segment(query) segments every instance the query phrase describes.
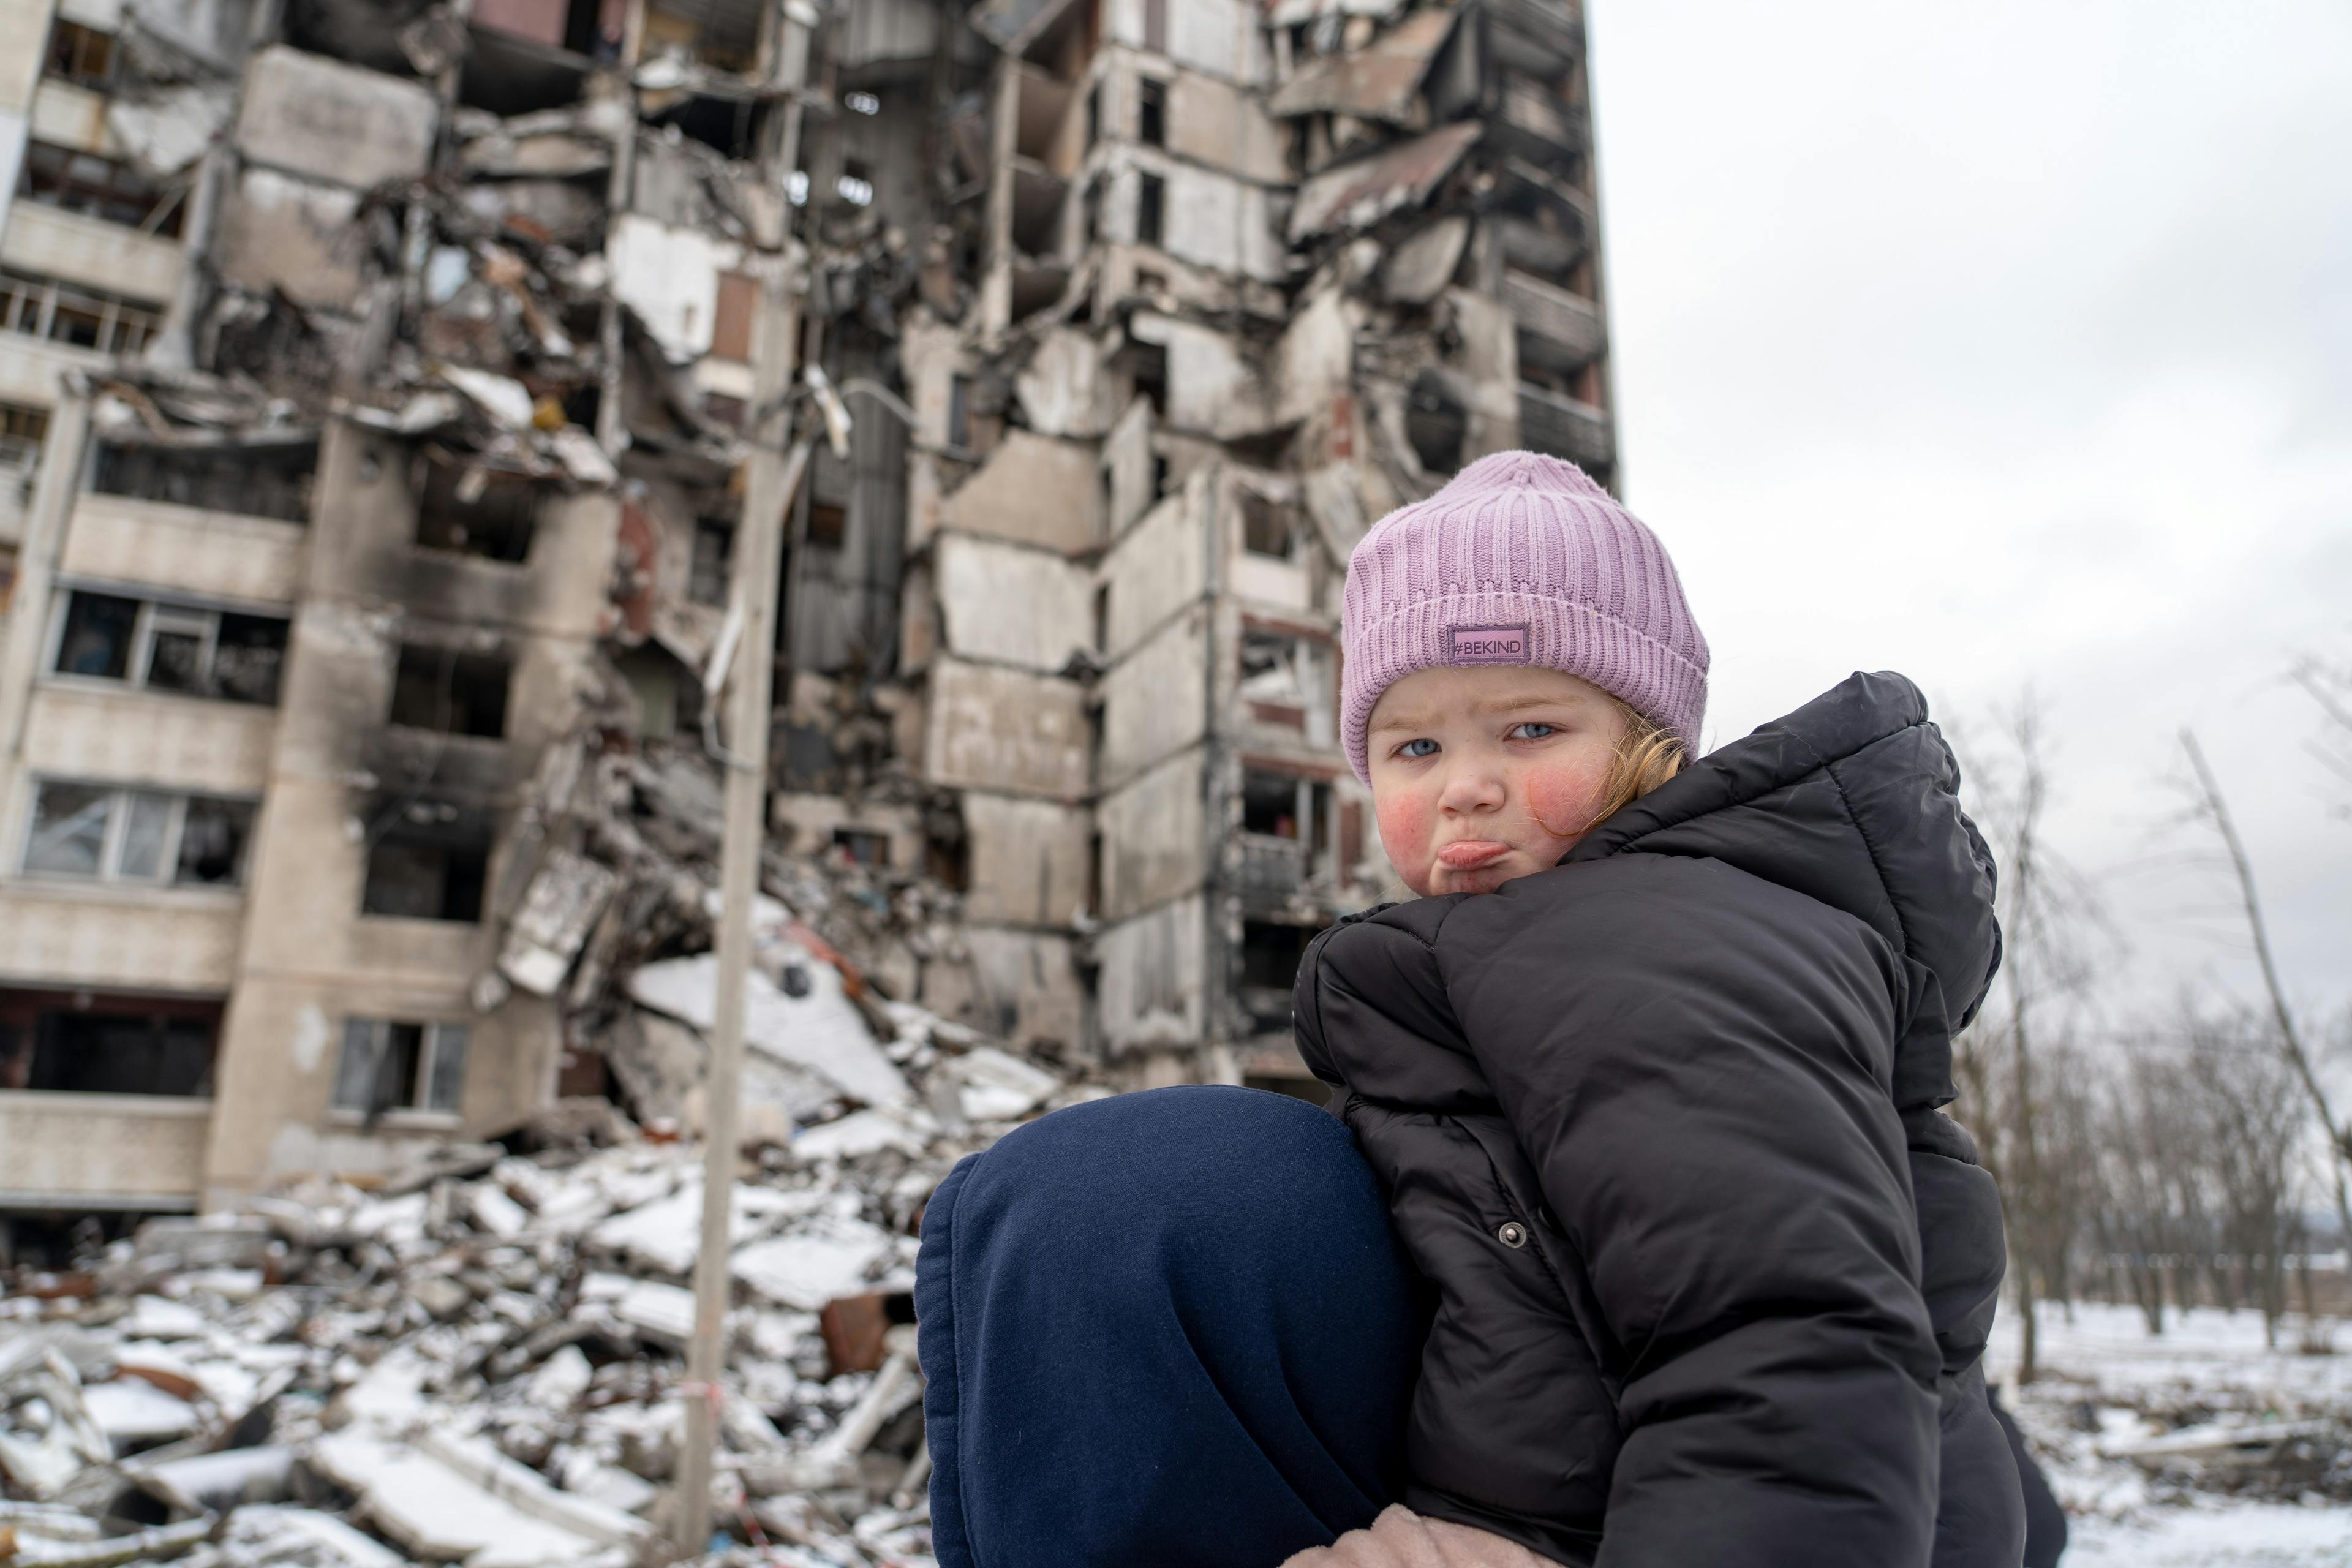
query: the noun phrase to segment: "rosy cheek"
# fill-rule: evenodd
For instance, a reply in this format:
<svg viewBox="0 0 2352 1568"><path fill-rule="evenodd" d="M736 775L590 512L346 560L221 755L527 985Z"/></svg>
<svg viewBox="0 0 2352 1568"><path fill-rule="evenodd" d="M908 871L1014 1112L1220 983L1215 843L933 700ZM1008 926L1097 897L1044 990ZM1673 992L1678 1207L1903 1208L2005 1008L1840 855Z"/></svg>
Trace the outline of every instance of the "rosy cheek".
<svg viewBox="0 0 2352 1568"><path fill-rule="evenodd" d="M1569 764L1531 770L1525 782L1527 799L1538 825L1555 837L1564 840L1580 837L1591 824L1606 778L1606 767Z"/></svg>
<svg viewBox="0 0 2352 1568"><path fill-rule="evenodd" d="M1376 799L1375 811L1383 847L1401 875L1410 879L1423 874L1427 865L1433 822L1433 805L1418 796L1391 795Z"/></svg>

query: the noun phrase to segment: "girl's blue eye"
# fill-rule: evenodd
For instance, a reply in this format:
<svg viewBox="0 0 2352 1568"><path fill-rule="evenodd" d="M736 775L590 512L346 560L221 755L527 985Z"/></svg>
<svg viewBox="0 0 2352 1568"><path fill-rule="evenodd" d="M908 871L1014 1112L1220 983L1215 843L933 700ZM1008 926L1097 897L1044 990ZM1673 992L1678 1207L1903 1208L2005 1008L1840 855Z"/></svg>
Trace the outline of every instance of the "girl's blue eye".
<svg viewBox="0 0 2352 1568"><path fill-rule="evenodd" d="M1556 732L1556 727L1541 721L1528 721L1515 727L1511 733L1511 738L1528 740L1541 740Z"/></svg>
<svg viewBox="0 0 2352 1568"><path fill-rule="evenodd" d="M1437 742L1431 739L1422 738L1407 742L1399 748L1399 754L1405 757L1417 759L1435 754L1439 748Z"/></svg>

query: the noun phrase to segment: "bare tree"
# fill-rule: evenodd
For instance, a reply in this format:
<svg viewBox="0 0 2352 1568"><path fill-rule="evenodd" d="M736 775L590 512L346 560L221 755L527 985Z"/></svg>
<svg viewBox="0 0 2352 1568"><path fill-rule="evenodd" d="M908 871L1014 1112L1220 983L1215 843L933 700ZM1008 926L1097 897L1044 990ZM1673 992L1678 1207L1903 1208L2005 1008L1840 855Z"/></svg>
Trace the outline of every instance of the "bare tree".
<svg viewBox="0 0 2352 1568"><path fill-rule="evenodd" d="M2313 1056L2286 996L2271 943L2252 864L2224 796L2192 731L2184 729L2180 737L2192 773L2193 813L2210 826L2221 841L2233 872L2274 1028L2275 1048L2303 1089L2308 1110L2320 1125L2334 1163L2332 1187L2344 1236L2352 1240L2352 1194L2347 1194L2346 1173L2352 1166L2352 1126L2339 1121L2316 1072Z"/></svg>
<svg viewBox="0 0 2352 1568"><path fill-rule="evenodd" d="M2348 787L2352 787L2352 663L2331 663L2315 656L2306 656L2294 665L2290 676L2318 707L2326 727L2322 737L2311 742L2312 752ZM2337 806L2338 814L2352 816L2352 796Z"/></svg>
<svg viewBox="0 0 2352 1568"><path fill-rule="evenodd" d="M2287 1259L2302 1237L2300 1162L2305 1111L2301 1087L2280 1056L2267 1019L2236 1011L2212 1016L2189 1010L2183 1013L2183 1046L2201 1117L2199 1153L2219 1208L2211 1276L2222 1306L2252 1304L2263 1314L2266 1342L2275 1348L2277 1325L2287 1306Z"/></svg>
<svg viewBox="0 0 2352 1568"><path fill-rule="evenodd" d="M1970 753L1971 806L1994 851L2000 870L1999 910L2004 935L2004 958L1996 997L1956 1051L1956 1075L1969 1100L1968 1116L1979 1133L1983 1158L2001 1188L2009 1231L2011 1280L2021 1315L2021 1382L2039 1375L2036 1302L2047 1296L2064 1301L2071 1288L2070 1258L2085 1220L2089 1175L2053 1136L2054 1121L2080 1118L2080 1108L2056 1110L2048 1072L2068 1047L2074 1007L2087 988L2105 921L2089 884L2053 850L2044 837L2052 788L2046 734L2039 704L2030 692L2000 717L1997 746Z"/></svg>

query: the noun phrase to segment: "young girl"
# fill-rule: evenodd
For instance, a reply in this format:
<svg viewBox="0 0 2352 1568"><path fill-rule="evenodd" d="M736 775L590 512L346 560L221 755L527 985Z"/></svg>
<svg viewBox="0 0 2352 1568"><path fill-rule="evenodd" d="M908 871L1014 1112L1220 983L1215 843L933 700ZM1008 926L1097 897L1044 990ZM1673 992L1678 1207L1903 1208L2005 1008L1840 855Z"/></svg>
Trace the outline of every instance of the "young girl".
<svg viewBox="0 0 2352 1568"><path fill-rule="evenodd" d="M1384 848L1416 900L1344 922L1311 947L1297 985L1297 1039L1377 1173L1407 1252L1438 1295L1407 1426L1405 1505L1416 1515L1486 1531L1562 1563L2011 1566L2022 1550L2016 1468L1986 1403L1980 1360L2004 1259L1999 1200L1965 1133L1948 1119L1950 1038L1979 1005L1998 959L1990 857L1956 803L1957 770L1916 689L1897 675L1855 676L1792 715L1694 763L1709 658L1664 551L1646 528L1570 464L1513 452L1475 463L1433 499L1384 518L1355 552L1345 595L1343 741L1373 793Z"/></svg>
<svg viewBox="0 0 2352 1568"><path fill-rule="evenodd" d="M1708 656L1658 540L1576 468L1507 452L1379 523L1353 554L1345 598L1343 740L1374 797L1384 848L1415 899L1346 921L1311 945L1296 984L1297 1040L1348 1127L1285 1098L1208 1086L1118 1097L1045 1116L958 1165L927 1207L917 1280L936 1551L951 1568L1538 1568L1545 1562L1638 1568L2016 1568L2022 1549L2019 1475L1986 1400L1980 1361L2004 1262L2000 1203L1965 1134L1948 1120L1950 1038L1979 1005L1999 957L1990 855L1956 805L1957 771L1915 688L1897 675L1856 676L1786 718L1695 762Z"/></svg>

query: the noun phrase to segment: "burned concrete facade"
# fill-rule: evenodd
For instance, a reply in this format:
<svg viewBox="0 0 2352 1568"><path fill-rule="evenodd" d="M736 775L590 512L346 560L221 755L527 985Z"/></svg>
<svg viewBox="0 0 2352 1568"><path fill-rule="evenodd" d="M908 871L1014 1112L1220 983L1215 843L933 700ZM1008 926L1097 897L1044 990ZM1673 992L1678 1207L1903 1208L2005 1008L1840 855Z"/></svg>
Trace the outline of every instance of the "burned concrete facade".
<svg viewBox="0 0 2352 1568"><path fill-rule="evenodd" d="M495 1131L564 1093L625 1089L615 974L708 931L694 868L716 864L715 693L736 658L777 660L769 817L776 850L866 868L873 938L855 957L873 1000L907 1002L1134 1085L1205 1078L1295 1084L1286 984L1307 937L1386 885L1375 822L1336 744L1339 598L1348 552L1369 521L1486 452L1524 444L1615 474L1580 14L1565 0L0 0L45 50L1 85L0 442L14 604L0 666L0 1208L192 1207L307 1171L365 1176L422 1138ZM778 646L743 651L731 558L752 473L785 403L822 440L784 501Z"/></svg>

